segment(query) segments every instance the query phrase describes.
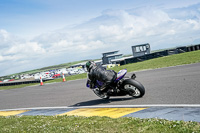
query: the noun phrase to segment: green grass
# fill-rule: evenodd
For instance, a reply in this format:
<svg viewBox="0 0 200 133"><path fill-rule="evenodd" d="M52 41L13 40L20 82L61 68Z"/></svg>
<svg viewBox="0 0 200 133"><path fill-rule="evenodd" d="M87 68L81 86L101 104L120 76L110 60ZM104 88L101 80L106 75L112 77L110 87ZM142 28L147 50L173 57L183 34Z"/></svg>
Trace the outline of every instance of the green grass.
<svg viewBox="0 0 200 133"><path fill-rule="evenodd" d="M200 50L198 51L196 51L184 53L178 54L167 56L162 57L149 60L148 60L141 62L130 64L124 65L120 67L117 67L113 68L113 70L118 71L121 69L125 69L125 68L129 71L127 72L143 70L148 69L153 69L167 67L181 65L187 64L198 63L200 62Z"/></svg>
<svg viewBox="0 0 200 133"><path fill-rule="evenodd" d="M65 77L65 78L68 82L70 80L83 79L87 77L87 74L85 73L81 74L73 75ZM57 79L44 82L47 83L58 82L62 82L63 79L61 78L59 78Z"/></svg>
<svg viewBox="0 0 200 133"><path fill-rule="evenodd" d="M115 119L107 117L87 117L67 116L12 116L8 117L0 117L0 132L4 133L11 132L15 132L19 133L26 132L32 132L39 133L37 132L54 133L69 132L69 133L73 132L88 133L103 133L101 132L108 133L151 133L161 132L165 133L190 132L200 132L200 124L196 122L173 121L170 121L162 119L142 119L129 117L119 118Z"/></svg>
<svg viewBox="0 0 200 133"><path fill-rule="evenodd" d="M0 90L5 90L12 89L21 88L29 86L40 85L40 83L32 83L28 84L22 84L18 85L6 86L0 86ZM68 82L70 80L83 79L87 77L86 73L83 73L83 74L68 76L69 77L65 77ZM64 80L61 78L56 79L43 82L45 83L43 84L48 83L61 82Z"/></svg>
<svg viewBox="0 0 200 133"><path fill-rule="evenodd" d="M122 69L126 69L129 71L127 72L138 71L148 69L153 69L166 67L173 66L188 64L196 63L200 62L200 50L197 51L189 52L178 54L162 57L149 60L148 60L141 62L129 64L118 67L111 68L117 72ZM86 73L82 74L76 75L66 77L67 82L68 81L70 80L83 79L87 77ZM0 87L0 90L11 89L15 88L19 88L32 85L36 85L34 84L25 84L27 85L22 85L10 86ZM58 82L62 82L62 77L61 79L57 79L45 82L46 83Z"/></svg>
<svg viewBox="0 0 200 133"><path fill-rule="evenodd" d="M22 84L18 85L6 86L0 86L0 90L5 90L18 88L22 88L28 86L39 85L39 83L33 83L29 84Z"/></svg>

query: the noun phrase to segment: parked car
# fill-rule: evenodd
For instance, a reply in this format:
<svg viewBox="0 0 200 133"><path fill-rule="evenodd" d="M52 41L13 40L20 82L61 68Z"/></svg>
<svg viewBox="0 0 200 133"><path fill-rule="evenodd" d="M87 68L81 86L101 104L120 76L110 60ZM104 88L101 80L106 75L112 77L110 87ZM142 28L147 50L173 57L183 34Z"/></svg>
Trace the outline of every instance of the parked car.
<svg viewBox="0 0 200 133"><path fill-rule="evenodd" d="M61 74L56 74L52 76L52 78L56 78L61 76Z"/></svg>
<svg viewBox="0 0 200 133"><path fill-rule="evenodd" d="M8 82L9 80L10 79L7 79L3 80L3 82Z"/></svg>

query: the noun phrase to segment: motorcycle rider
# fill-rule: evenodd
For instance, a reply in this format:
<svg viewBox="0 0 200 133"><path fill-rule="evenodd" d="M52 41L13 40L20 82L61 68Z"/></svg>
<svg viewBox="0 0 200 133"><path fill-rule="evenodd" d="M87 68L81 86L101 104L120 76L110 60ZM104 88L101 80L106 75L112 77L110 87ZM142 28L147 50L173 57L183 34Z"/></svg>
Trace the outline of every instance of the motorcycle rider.
<svg viewBox="0 0 200 133"><path fill-rule="evenodd" d="M115 79L116 79L117 75L117 73L115 71L111 70L106 70L106 68L105 68L101 65L96 65L94 61L88 61L86 64L86 68L88 72L88 78L90 81L90 88L94 88L96 84L97 80L102 82L104 84L100 87L100 91L106 91L110 88L108 88L110 84L112 84Z"/></svg>

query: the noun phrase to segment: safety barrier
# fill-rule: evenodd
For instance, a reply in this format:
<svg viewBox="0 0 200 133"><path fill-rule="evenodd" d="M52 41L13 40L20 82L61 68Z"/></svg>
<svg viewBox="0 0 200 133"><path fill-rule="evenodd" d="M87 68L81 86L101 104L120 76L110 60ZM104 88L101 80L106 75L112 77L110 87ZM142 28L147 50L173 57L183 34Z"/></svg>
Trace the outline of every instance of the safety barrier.
<svg viewBox="0 0 200 133"><path fill-rule="evenodd" d="M17 81L6 82L2 82L1 81L0 86L7 86L16 85L25 84L36 83L40 83L40 79L37 79L35 80L21 81L19 81L15 80ZM50 80L54 80L52 79L42 79L43 81L44 82Z"/></svg>
<svg viewBox="0 0 200 133"><path fill-rule="evenodd" d="M176 54L187 52L193 51L200 50L200 44L195 45L187 46L178 47L174 49L170 49L157 52L155 52L150 54L142 55L144 56L135 57L127 59L124 60L120 62L120 65L124 65L126 64L140 62L146 60L152 59L165 56Z"/></svg>

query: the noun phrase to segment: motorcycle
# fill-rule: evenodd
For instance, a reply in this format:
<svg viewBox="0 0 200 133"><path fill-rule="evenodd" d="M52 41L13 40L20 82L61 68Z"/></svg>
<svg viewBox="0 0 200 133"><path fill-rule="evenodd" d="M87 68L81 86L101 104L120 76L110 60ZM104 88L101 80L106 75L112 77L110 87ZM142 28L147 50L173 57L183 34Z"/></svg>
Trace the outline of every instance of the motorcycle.
<svg viewBox="0 0 200 133"><path fill-rule="evenodd" d="M136 76L134 73L133 73L131 77L125 77L127 70L126 69L122 69L124 70L120 70L117 74L117 78L116 78L113 83L106 87L107 88L108 88L105 92L105 90L102 91L101 89L103 85L103 83L102 82L97 80L95 86L92 88L91 88L96 95L103 99L109 99L111 95L112 96L124 96L128 95L134 97L134 98L138 98L142 97L145 93L145 89L143 85L139 82L135 80ZM90 87L90 81L88 78L86 85L89 89Z"/></svg>

